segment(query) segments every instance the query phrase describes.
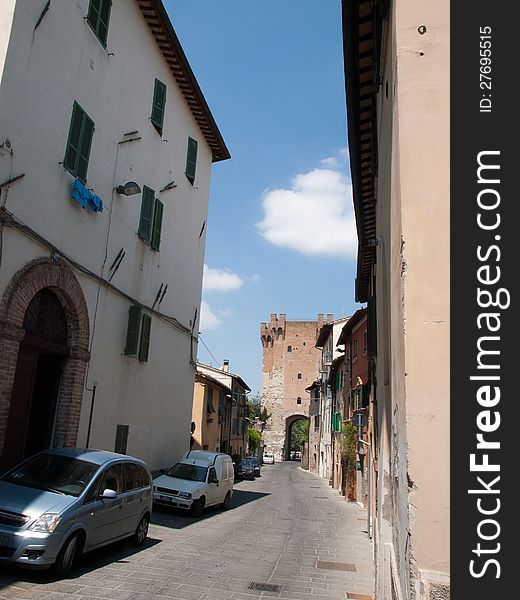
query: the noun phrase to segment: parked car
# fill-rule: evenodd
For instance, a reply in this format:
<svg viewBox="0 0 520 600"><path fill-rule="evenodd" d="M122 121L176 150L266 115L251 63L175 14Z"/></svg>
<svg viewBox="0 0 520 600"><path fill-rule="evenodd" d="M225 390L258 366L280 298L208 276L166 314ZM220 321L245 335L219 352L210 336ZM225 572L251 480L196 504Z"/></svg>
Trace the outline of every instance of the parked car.
<svg viewBox="0 0 520 600"><path fill-rule="evenodd" d="M295 460L301 460L302 456L302 455L301 451L296 451L295 454Z"/></svg>
<svg viewBox="0 0 520 600"><path fill-rule="evenodd" d="M261 470L260 461L258 457L250 457L250 459L253 465L254 472L254 476L256 477L260 477L261 475Z"/></svg>
<svg viewBox="0 0 520 600"><path fill-rule="evenodd" d="M224 510L228 508L233 494L234 472L232 461L228 454L198 450L194 450L187 453L185 457L168 470L163 471L161 475L154 479L153 501L159 504L189 510L196 516L202 516L205 507L215 505L221 505Z"/></svg>
<svg viewBox="0 0 520 600"><path fill-rule="evenodd" d="M151 475L146 463L130 456L90 449L61 448L38 453L10 470L0 478L0 562L9 562L28 567L53 567L58 576L65 577L80 554L100 547L120 539L133 536L137 546L143 545L146 539L152 506Z"/></svg>
<svg viewBox="0 0 520 600"><path fill-rule="evenodd" d="M254 465L251 458L246 457L242 458L238 465L237 474L237 479L245 479L254 480L255 476L254 469Z"/></svg>
<svg viewBox="0 0 520 600"><path fill-rule="evenodd" d="M273 453L269 451L265 451L263 455L263 460L264 464L274 464L275 462L275 458Z"/></svg>

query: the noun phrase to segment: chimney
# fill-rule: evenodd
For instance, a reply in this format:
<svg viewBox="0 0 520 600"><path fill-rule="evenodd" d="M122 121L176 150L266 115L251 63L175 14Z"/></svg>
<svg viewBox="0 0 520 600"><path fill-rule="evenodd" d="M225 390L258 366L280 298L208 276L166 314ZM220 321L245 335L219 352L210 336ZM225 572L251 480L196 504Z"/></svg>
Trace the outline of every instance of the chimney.
<svg viewBox="0 0 520 600"><path fill-rule="evenodd" d="M333 322L334 318L332 313L327 313L327 323L331 323Z"/></svg>
<svg viewBox="0 0 520 600"><path fill-rule="evenodd" d="M225 372L229 372L229 361L228 359L224 359L223 361L223 365L222 370Z"/></svg>

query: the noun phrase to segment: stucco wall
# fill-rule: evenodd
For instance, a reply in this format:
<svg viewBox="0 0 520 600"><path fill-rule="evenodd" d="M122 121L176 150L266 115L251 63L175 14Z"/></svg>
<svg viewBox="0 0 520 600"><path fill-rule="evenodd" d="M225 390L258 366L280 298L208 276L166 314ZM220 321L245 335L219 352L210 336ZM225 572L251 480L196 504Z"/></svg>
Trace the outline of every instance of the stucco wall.
<svg viewBox="0 0 520 600"><path fill-rule="evenodd" d="M379 598L392 598L391 586L398 587L403 598L420 599L449 594L449 255L449 2L432 3L396 0L391 6L384 50L383 79L378 98L379 165L377 198L378 254L376 267L378 308L377 401L380 443L377 448L377 513L375 543Z"/></svg>
<svg viewBox="0 0 520 600"><path fill-rule="evenodd" d="M54 0L37 30L33 29L46 2L18 2L0 90L0 142L9 139L13 153L0 157L0 176L26 173L24 178L2 191L2 205L72 259L107 280L110 267L122 247L126 254L111 284L150 308L162 283L168 290L158 309L191 329L193 317L200 306L205 235L198 237L207 214L212 154L135 1L114 0L105 50L85 20L89 0ZM169 464L188 449L194 373L191 363L190 337L160 318L153 317L149 362L145 363L123 355L130 301L101 286L92 279L77 272L87 301L91 326L91 350L78 443L85 444L93 387L97 386L89 445L113 450L116 424L129 424L128 452L142 457L153 469ZM106 209L101 214L82 208L69 197L73 177L62 167L74 100L78 102L95 124L86 185L102 198ZM115 194L113 188L130 180L152 187L165 206L160 251L155 252L137 236L142 195L126 196ZM12 229L4 231L0 294L5 289L13 274L32 258L51 252ZM168 85L162 138L150 122L155 77ZM197 172L194 186L184 176L188 135L198 140ZM2 35L9 3L1 2L0 23ZM169 191L159 191L174 179L177 187ZM119 144L130 137L140 137L137 141Z"/></svg>

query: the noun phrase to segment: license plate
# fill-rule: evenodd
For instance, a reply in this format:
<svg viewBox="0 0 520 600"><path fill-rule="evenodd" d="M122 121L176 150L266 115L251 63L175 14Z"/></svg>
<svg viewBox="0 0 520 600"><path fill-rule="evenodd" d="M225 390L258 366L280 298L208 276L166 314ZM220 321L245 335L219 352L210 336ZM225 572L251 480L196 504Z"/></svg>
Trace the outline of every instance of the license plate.
<svg viewBox="0 0 520 600"><path fill-rule="evenodd" d="M160 495L159 498L161 501L172 502L173 500L173 498L172 497Z"/></svg>

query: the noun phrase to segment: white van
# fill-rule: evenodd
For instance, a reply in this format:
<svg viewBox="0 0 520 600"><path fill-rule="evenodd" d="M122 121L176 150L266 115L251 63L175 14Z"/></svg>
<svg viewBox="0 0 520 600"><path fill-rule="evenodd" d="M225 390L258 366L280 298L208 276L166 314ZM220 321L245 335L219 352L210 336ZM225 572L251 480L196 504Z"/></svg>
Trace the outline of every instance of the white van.
<svg viewBox="0 0 520 600"><path fill-rule="evenodd" d="M190 510L196 516L201 516L206 506L221 505L224 510L228 508L233 493L234 473L232 460L227 454L200 450L193 450L167 471L162 470L161 475L154 479L153 497L154 503Z"/></svg>
<svg viewBox="0 0 520 600"><path fill-rule="evenodd" d="M263 454L263 463L266 464L273 464L275 463L275 459L274 454L270 451L265 451Z"/></svg>

